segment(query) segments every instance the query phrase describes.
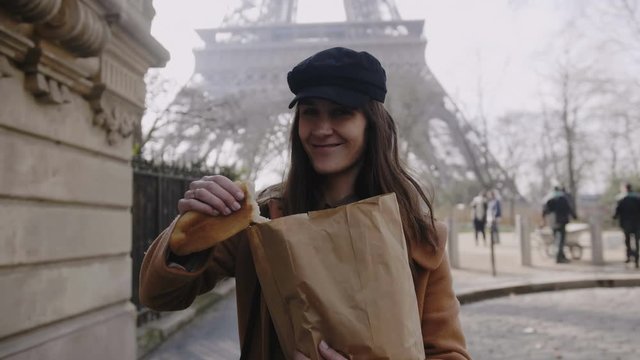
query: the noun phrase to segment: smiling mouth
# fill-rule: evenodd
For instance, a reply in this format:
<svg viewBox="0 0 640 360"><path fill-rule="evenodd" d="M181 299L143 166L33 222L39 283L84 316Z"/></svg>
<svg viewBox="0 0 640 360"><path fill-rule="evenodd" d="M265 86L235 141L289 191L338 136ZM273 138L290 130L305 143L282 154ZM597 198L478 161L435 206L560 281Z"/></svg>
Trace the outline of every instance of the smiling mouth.
<svg viewBox="0 0 640 360"><path fill-rule="evenodd" d="M343 144L338 143L336 144L312 144L312 147L317 148L329 148L336 147L341 145Z"/></svg>

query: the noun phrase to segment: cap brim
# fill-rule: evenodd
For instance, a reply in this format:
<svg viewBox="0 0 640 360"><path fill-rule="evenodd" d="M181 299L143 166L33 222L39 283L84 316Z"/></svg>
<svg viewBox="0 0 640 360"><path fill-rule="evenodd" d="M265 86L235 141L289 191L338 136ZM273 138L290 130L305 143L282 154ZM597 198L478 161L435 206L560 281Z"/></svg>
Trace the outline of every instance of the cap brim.
<svg viewBox="0 0 640 360"><path fill-rule="evenodd" d="M307 98L320 98L331 101L336 103L354 108L361 108L365 106L369 100L369 96L364 94L339 87L331 86L323 86L319 87L314 87L306 88L298 93L289 105L289 109L293 108L300 100Z"/></svg>

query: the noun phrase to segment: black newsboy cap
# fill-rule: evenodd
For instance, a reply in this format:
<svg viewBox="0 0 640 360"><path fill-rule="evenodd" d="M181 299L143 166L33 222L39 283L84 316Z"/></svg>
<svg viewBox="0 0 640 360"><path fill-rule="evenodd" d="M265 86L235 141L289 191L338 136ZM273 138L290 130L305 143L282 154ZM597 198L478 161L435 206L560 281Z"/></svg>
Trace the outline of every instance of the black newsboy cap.
<svg viewBox="0 0 640 360"><path fill-rule="evenodd" d="M326 99L344 105L356 108L361 108L370 100L384 102L386 94L386 73L379 61L372 55L364 51L359 52L343 47L333 47L319 52L304 60L293 68L288 74L287 79L290 90L296 95L289 105L291 109L300 99L315 97Z"/></svg>

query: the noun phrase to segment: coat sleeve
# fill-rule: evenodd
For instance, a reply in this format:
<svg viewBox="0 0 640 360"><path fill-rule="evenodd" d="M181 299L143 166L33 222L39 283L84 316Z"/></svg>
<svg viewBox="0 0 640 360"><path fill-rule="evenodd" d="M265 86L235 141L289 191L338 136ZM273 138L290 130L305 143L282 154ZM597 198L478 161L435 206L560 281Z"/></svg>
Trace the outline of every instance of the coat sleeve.
<svg viewBox="0 0 640 360"><path fill-rule="evenodd" d="M437 268L429 272L429 276L424 298L424 308L422 314L421 322L426 358L431 359L454 360L471 359L466 349L466 344L459 318L460 305L453 290L451 272L446 254Z"/></svg>
<svg viewBox="0 0 640 360"><path fill-rule="evenodd" d="M542 217L544 217L548 214L551 213L550 205L551 199L548 200L544 202L542 212Z"/></svg>
<svg viewBox="0 0 640 360"><path fill-rule="evenodd" d="M201 259L192 271L188 271L183 268L169 265L168 260L170 254L168 245L170 236L176 223L177 219L156 238L145 255L141 266L139 296L142 304L154 310L163 311L179 310L187 308L192 303L196 296L211 290L221 279L234 276L236 248L241 235L235 236L219 244L212 248L192 255Z"/></svg>
<svg viewBox="0 0 640 360"><path fill-rule="evenodd" d="M410 249L412 258L416 267L414 277L417 298L425 353L427 359L456 360L472 359L466 349L466 344L459 318L460 306L453 289L452 275L446 252L447 228L444 223L436 221L437 245L436 249L425 244L412 243Z"/></svg>
<svg viewBox="0 0 640 360"><path fill-rule="evenodd" d="M569 203L570 215L572 216L574 220L577 220L578 218L575 208L572 206L570 202Z"/></svg>
<svg viewBox="0 0 640 360"><path fill-rule="evenodd" d="M615 203L617 204L616 205L614 210L614 214L612 218L614 219L614 220L619 218L620 214L620 201L619 201Z"/></svg>

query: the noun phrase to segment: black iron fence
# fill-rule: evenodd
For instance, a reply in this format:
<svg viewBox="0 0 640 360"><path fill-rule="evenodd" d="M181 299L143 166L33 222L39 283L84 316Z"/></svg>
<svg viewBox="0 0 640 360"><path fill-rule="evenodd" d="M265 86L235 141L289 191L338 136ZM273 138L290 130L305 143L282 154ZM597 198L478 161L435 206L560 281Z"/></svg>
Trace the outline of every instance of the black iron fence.
<svg viewBox="0 0 640 360"><path fill-rule="evenodd" d="M138 291L139 283L139 273L144 253L161 231L165 229L177 216L177 202L188 188L190 182L203 176L214 174L223 174L233 179L238 176L231 168L211 169L205 169L194 166L179 166L163 164L157 164L136 157L132 162L133 170L132 236L132 301L138 309L138 326L160 315L145 308L140 304Z"/></svg>
<svg viewBox="0 0 640 360"><path fill-rule="evenodd" d="M165 166L156 166L137 159L133 164L133 173L132 237L133 241L131 254L133 271L132 278L132 302L140 309L138 296L139 274L141 264L145 251L162 230L168 226L177 214L177 202L183 195L189 184L196 177L176 175Z"/></svg>

